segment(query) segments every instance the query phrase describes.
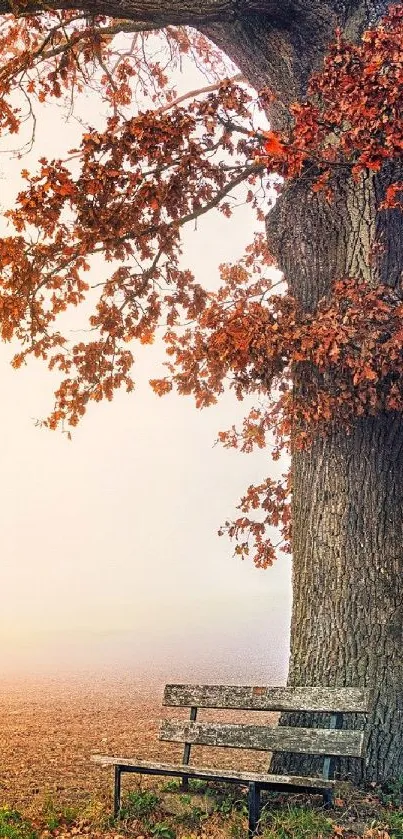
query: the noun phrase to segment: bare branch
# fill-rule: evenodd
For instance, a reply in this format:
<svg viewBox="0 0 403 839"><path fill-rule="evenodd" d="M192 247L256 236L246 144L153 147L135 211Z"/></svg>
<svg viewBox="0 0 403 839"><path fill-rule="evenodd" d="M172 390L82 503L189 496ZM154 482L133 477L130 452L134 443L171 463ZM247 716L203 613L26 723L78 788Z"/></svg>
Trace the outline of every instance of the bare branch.
<svg viewBox="0 0 403 839"><path fill-rule="evenodd" d="M207 86L189 91L173 100L167 104L155 110L155 114L160 114L165 112L176 106L182 102L191 98L195 98L200 95L218 90L222 84L223 79ZM230 83L241 81L245 81L244 76L240 73L228 79Z"/></svg>

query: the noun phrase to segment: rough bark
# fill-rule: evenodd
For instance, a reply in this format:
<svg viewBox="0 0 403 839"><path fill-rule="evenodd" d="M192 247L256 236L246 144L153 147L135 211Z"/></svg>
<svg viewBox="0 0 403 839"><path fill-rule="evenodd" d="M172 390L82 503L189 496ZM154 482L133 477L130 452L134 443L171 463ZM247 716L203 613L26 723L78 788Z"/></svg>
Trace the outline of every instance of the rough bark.
<svg viewBox="0 0 403 839"><path fill-rule="evenodd" d="M29 0L22 4L25 12L41 10L49 8L68 9L82 9L94 14L109 14L117 18L124 17L149 24L154 24L156 28L173 25L205 26L215 22L228 22L245 19L252 15L257 15L263 19L270 18L280 22L286 20L293 5L292 0L221 0L166 0L96 0L56 0L50 3L45 3L41 0ZM0 14L15 12L16 4L10 0L0 0Z"/></svg>
<svg viewBox="0 0 403 839"><path fill-rule="evenodd" d="M369 780L383 780L403 776L403 671L401 650L403 639L403 423L401 415L386 414L357 421L350 434L338 428L307 451L293 454L293 604L289 684L366 685L372 689L373 709L368 728L369 735L366 775ZM320 298L328 293L334 279L348 275L365 278L372 284L383 281L399 289L403 270L403 219L396 211L378 214L375 206L392 173L385 172L380 176L369 176L356 185L347 178L340 180L332 206L327 206L320 197L311 193L307 184L295 184L285 193L267 220L269 241L287 275L292 291L306 309L312 309ZM338 767L344 775L359 777L360 767L351 763ZM288 771L301 771L301 761L281 761ZM370 254L375 240L383 245L376 261ZM296 386L303 386L303 379L310 371L296 372Z"/></svg>
<svg viewBox="0 0 403 839"><path fill-rule="evenodd" d="M343 684L368 685L373 691L373 712L369 720L366 777L372 781L401 777L403 772L403 673L401 652L403 640L403 525L403 424L400 416L385 415L359 421L349 437L342 431L335 431L327 440L318 441L308 453L293 455L294 503L293 583L294 597L291 633L292 641L289 682L299 684L305 682L334 685ZM359 765L342 766L342 772L358 777Z"/></svg>
<svg viewBox="0 0 403 839"><path fill-rule="evenodd" d="M373 689L374 707L370 728L367 777L376 780L403 776L402 618L403 600L402 568L403 538L403 422L400 416L384 415L358 421L350 435L338 428L325 440L318 440L310 450L293 456L294 501L293 506L293 602L290 684L343 685L368 685ZM254 86L271 85L285 107L290 99L303 95L310 72L319 66L336 24L341 25L350 38L355 39L366 26L374 23L391 3L387 0L203 0L88 0L54 0L58 8L82 8L93 14L104 13L161 27L175 24L195 26L208 33L233 59ZM392 212L376 215L375 206L389 173L379 178L367 178L357 185L342 179L331 207L326 207L320 197L311 193L307 184L291 184L268 219L268 237L293 291L304 306L310 308L329 290L334 279L348 275L365 276L371 283L386 281L396 287L401 283L403 227L401 218ZM371 248L378 237L384 252L376 265L371 259ZM0 0L0 13L12 10L9 0ZM280 109L274 117L282 121L285 111ZM33 2L27 9L38 9Z"/></svg>

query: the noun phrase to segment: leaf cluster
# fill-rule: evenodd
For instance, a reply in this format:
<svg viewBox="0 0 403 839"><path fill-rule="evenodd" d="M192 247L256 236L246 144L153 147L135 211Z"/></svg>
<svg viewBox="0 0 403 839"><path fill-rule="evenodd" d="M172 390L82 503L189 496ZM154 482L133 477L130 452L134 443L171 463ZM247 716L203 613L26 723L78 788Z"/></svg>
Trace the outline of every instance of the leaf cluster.
<svg viewBox="0 0 403 839"><path fill-rule="evenodd" d="M215 293L200 285L181 263L181 229L214 208L231 216L234 190L246 183L248 200L262 219L258 195L273 174L286 180L306 179L331 202L334 180L341 171L353 180L389 169L393 173L377 195L380 213L400 213L403 181L397 178L403 150L403 9L397 6L357 44L347 42L339 31L320 72L311 79L307 100L293 104L289 131L257 132L254 120L256 97L239 79L224 78L223 60L203 36L179 28L165 31L165 61L148 49L148 35L129 22L65 12L3 17L0 27L0 133L16 135L27 118L35 125L35 103L69 96L71 103L85 87L95 89L109 109L104 129L85 126L80 145L63 160L42 158L37 173L22 172L27 184L6 216L12 232L0 241L0 329L3 340L21 343L12 363L19 368L32 354L62 375L53 410L44 423L51 428L77 425L92 401L111 400L118 387L134 388L132 342L151 343L162 325L168 358L166 376L150 383L159 396L175 390L194 397L198 408L214 404L228 385L240 399L257 399L241 428L220 433L221 443L247 451L272 445L274 460L291 446L294 450L309 445L313 437L342 422L348 427L360 416L403 410L402 303L400 291L385 286L371 287L359 277L341 277L313 312L305 312L283 286L275 290L272 258L260 234L237 265L221 266L221 286ZM290 476L277 482L269 479L248 490L240 505L240 517L221 528L237 541L236 552L244 558L252 549L257 566L272 564L278 547L290 550ZM167 76L190 53L208 67L208 85L180 98ZM91 337L73 344L60 328L61 315L85 302L92 306L87 325ZM108 278L90 286L88 276L95 255L101 255L110 270ZM280 542L269 539L270 527L280 529ZM259 99L261 105L271 98L266 90Z"/></svg>

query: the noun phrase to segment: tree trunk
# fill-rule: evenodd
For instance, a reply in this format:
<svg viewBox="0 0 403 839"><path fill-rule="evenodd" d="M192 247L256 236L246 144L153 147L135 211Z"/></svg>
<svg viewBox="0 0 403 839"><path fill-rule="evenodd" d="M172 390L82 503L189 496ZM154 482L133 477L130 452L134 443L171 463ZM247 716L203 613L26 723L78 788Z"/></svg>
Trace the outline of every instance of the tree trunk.
<svg viewBox="0 0 403 839"><path fill-rule="evenodd" d="M338 427L325 439L318 439L308 451L293 453L293 602L289 685L370 686L373 697L373 711L369 722L366 779L380 781L403 776L403 453L403 420L400 413L358 419L350 433ZM403 216L397 211L376 213L376 206L392 173L367 177L355 184L345 178L339 184L330 207L304 183L291 185L267 218L268 241L286 275L292 292L306 309L314 308L319 298L329 293L333 280L347 276L364 277L371 285L381 281L400 289L403 265ZM361 769L354 761L338 765L342 774L357 779ZM293 770L307 767L307 760L276 760L276 766ZM313 371L295 372L296 388ZM372 253L375 241L383 243L376 260Z"/></svg>
<svg viewBox="0 0 403 839"><path fill-rule="evenodd" d="M403 635L403 423L400 415L383 415L358 421L351 435L336 430L328 439L316 443L309 452L293 455L294 494L293 513L293 584L294 596L291 635L292 639L289 684L367 685L372 689L373 711L368 728L366 779L378 781L401 777L403 773L403 676L402 657ZM352 762L342 767L342 773L357 777L360 767Z"/></svg>

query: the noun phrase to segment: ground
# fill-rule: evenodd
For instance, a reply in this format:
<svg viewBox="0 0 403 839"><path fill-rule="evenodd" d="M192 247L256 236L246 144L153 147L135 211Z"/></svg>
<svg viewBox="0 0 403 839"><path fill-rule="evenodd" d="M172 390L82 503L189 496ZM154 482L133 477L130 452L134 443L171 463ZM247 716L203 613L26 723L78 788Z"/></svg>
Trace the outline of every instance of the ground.
<svg viewBox="0 0 403 839"><path fill-rule="evenodd" d="M34 834L42 838L88 836L116 839L121 836L189 839L230 836L241 839L246 836L246 790L194 782L188 796L182 794L175 780L164 779L158 784L154 779L124 776L125 808L123 821L114 824L111 815L112 772L91 764L91 755L97 752L163 760L178 759L180 746L158 743L157 736L161 707L162 683L156 678L152 681L139 678L99 675L95 676L4 679L0 688L0 809L0 839L32 839ZM262 831L266 839L323 839L327 837L378 839L403 839L402 780L389 789L338 790L335 809L324 812L320 798L269 795L263 812ZM267 756L226 750L220 757L220 764L261 768L267 767ZM218 755L207 749L197 749L196 760L208 766Z"/></svg>

